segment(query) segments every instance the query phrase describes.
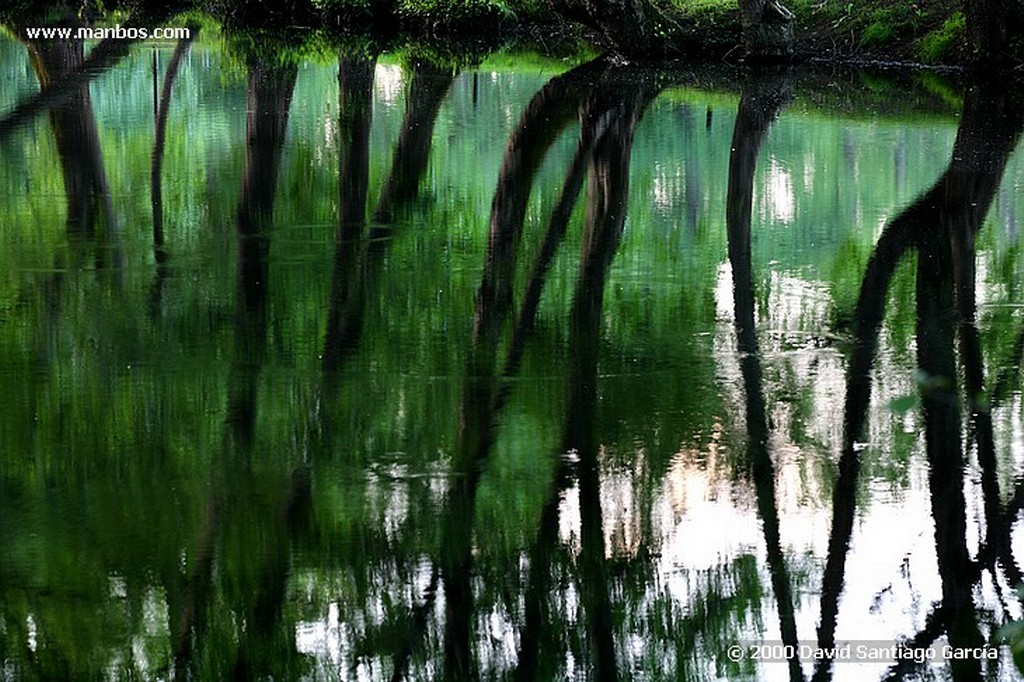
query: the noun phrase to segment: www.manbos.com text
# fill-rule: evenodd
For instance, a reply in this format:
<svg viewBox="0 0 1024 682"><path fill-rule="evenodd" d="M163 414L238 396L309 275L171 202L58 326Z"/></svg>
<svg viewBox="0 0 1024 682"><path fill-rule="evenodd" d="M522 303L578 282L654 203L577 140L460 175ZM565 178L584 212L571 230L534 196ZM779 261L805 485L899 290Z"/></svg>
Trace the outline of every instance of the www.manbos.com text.
<svg viewBox="0 0 1024 682"><path fill-rule="evenodd" d="M119 25L100 27L29 27L25 29L25 36L31 40L69 40L74 39L85 40L128 39L130 40L163 39L177 40L190 38L191 29L187 27L159 27L151 29L143 27L124 27Z"/></svg>

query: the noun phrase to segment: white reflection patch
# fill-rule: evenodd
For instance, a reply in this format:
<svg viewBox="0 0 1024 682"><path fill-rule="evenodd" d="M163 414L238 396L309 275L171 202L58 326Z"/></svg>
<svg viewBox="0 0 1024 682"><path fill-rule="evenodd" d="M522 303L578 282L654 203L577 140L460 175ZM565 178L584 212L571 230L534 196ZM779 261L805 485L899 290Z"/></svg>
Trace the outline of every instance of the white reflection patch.
<svg viewBox="0 0 1024 682"><path fill-rule="evenodd" d="M404 77L401 67L397 65L389 65L377 64L375 71L374 87L377 98L389 106L395 106L402 93L404 82Z"/></svg>
<svg viewBox="0 0 1024 682"><path fill-rule="evenodd" d="M762 214L774 221L790 225L795 217L795 197L791 172L773 158L769 162L766 180L764 184L765 192L765 205L762 210Z"/></svg>
<svg viewBox="0 0 1024 682"><path fill-rule="evenodd" d="M299 652L320 659L329 658L334 667L341 664L341 651L350 649L346 634L341 629L339 621L339 610L337 602L329 603L327 617L317 621L306 621L297 623L295 629L296 647Z"/></svg>
<svg viewBox="0 0 1024 682"><path fill-rule="evenodd" d="M28 646L31 652L35 653L37 648L37 627L34 618L32 614L28 614L26 618L26 623Z"/></svg>

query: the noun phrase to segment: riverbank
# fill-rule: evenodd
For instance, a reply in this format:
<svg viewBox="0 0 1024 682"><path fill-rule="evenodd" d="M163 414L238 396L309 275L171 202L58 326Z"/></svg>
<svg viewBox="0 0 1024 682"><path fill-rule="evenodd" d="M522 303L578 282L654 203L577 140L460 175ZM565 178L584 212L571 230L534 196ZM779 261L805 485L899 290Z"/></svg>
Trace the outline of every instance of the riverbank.
<svg viewBox="0 0 1024 682"><path fill-rule="evenodd" d="M550 10L545 0L296 0L271 9L260 3L235 0L194 1L180 0L173 4L193 18L214 24L228 34L253 33L276 47L358 42L376 50L393 50L396 45L416 43L440 52L486 52L516 44L555 54L586 52L597 53L612 48L607 39L584 19L571 23ZM863 0L856 3L833 0L789 0L784 4L793 16L793 60L802 61L810 59L849 63L893 63L959 67L970 65L975 59L959 0L925 0L898 4L883 0ZM667 4L659 4L657 9L672 25L674 58L738 62L745 56L737 0L672 0ZM108 2L89 16L71 12L80 21L110 22L112 17L127 17L132 10L150 6L145 2ZM9 24L13 15L55 16L53 8L63 3L49 3L50 7L26 5L0 13L0 19ZM1008 72L1024 69L1024 46L1015 46L1001 63Z"/></svg>
<svg viewBox="0 0 1024 682"><path fill-rule="evenodd" d="M848 63L880 62L942 66L968 66L974 57L959 0L923 0L919 2L893 3L886 0L865 0L855 3L832 0L788 0L784 6L793 13L794 60L817 59ZM582 24L566 22L551 12L542 0L314 0L312 20L346 34L372 35L385 40L414 38L442 44L469 40L487 44L512 40L531 42L541 48L564 49L566 45L584 43L599 51L609 46L599 33ZM739 9L736 0L673 0L665 10L683 32L684 58L739 61L743 55ZM1024 66L1024 47L1006 65L1010 70ZM237 12L234 19L250 20L252 15ZM394 20L380 21L383 12Z"/></svg>

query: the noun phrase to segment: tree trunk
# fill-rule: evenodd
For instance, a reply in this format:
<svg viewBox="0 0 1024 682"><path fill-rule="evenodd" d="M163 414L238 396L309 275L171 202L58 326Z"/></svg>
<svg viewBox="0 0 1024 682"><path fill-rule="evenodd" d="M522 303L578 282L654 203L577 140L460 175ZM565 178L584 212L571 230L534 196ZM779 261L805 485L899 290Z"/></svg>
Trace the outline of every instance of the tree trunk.
<svg viewBox="0 0 1024 682"><path fill-rule="evenodd" d="M793 14L776 0L739 0L739 6L745 51L748 59L760 59L769 60L789 57L793 51Z"/></svg>
<svg viewBox="0 0 1024 682"><path fill-rule="evenodd" d="M1019 38L1021 34L1019 27L1024 17L1024 10L1021 0L961 0L967 26L967 32L978 59L982 61L998 60L1007 56L1014 38Z"/></svg>

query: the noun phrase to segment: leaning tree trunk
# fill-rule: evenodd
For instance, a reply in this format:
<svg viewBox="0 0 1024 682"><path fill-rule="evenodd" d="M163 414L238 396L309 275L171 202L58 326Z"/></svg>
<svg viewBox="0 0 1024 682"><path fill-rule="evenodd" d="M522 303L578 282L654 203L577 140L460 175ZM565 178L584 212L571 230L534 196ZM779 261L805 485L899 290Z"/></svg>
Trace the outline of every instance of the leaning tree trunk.
<svg viewBox="0 0 1024 682"><path fill-rule="evenodd" d="M739 0L740 17L746 54L749 59L777 59L789 57L793 51L793 14L776 0Z"/></svg>

